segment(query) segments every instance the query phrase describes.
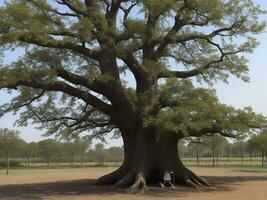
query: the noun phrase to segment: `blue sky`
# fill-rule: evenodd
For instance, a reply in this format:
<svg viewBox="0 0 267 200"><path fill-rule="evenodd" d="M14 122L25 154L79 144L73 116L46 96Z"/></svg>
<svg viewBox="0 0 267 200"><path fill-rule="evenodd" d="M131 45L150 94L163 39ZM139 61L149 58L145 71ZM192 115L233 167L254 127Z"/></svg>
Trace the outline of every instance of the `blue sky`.
<svg viewBox="0 0 267 200"><path fill-rule="evenodd" d="M237 108L241 108L247 106L251 106L257 113L261 113L267 117L267 29L266 32L258 36L258 40L260 41L260 44L251 55L248 56L249 60L249 66L250 70L249 74L250 78L250 83L245 83L242 81L233 77L229 78L229 84L221 83L220 82L215 84L214 87L220 100L225 103L233 106ZM35 129L30 125L26 127L19 127L13 126L14 122L19 117L16 115L7 114L2 118L0 120L0 128L7 128L19 130L23 139L27 141L38 141L44 139L41 132ZM5 62L10 62L15 59L23 53L18 49L5 55ZM8 93L4 91L0 91L0 104L4 103L9 101L11 97ZM107 146L122 145L121 140L110 140L109 138ZM261 5L263 9L267 10L267 5L266 0L254 0L254 2ZM267 20L266 16L262 19Z"/></svg>

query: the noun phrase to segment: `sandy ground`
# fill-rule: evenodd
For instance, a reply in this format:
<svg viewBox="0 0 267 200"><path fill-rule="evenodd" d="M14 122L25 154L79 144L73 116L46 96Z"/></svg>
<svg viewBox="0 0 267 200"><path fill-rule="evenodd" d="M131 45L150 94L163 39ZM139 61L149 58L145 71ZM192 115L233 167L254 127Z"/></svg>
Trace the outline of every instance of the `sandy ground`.
<svg viewBox="0 0 267 200"><path fill-rule="evenodd" d="M124 190L117 190L107 187L95 187L89 186L89 183L94 179L113 170L112 168L86 168L82 169L61 169L39 170L21 170L11 171L11 175L7 176L0 170L0 199L7 200L15 199L18 200L48 199L63 200L118 200L150 200L154 199L159 200L163 199L194 200L249 200L267 200L267 172L234 172L228 169L223 169L195 168L192 170L206 178L215 186L212 188L205 188L195 189L179 186L175 189L164 189L153 187L145 191L135 193L131 193Z"/></svg>

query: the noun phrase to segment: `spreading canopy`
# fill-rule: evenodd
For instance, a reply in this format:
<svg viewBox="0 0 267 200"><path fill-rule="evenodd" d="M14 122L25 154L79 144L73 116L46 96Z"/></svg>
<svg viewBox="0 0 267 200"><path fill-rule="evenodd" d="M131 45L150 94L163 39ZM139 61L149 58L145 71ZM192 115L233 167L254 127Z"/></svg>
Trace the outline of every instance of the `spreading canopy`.
<svg viewBox="0 0 267 200"><path fill-rule="evenodd" d="M265 13L250 0L241 1L235 0L224 1L220 0L176 0L147 0L141 1L127 0L105 1L58 0L54 1L42 0L17 0L15 1L5 1L0 10L0 44L3 51L20 47L24 49L25 54L17 60L9 64L3 64L0 69L0 88L17 89L16 96L12 102L1 107L1 114L13 110L17 111L22 107L26 107L19 121L19 125L26 125L27 119L31 119L35 122L42 122L45 126L54 127L49 130L50 134L58 130L62 132L80 132L95 128L94 134L109 132L123 123L118 115L125 113L152 113L160 110L158 98L154 97L158 91L156 86L161 78L186 78L196 76L200 79L210 82L217 79L227 81L227 77L231 74L246 80L248 68L244 53L251 53L257 44L254 35L261 32L264 28L265 24L259 21L258 16ZM133 73L137 87L129 89L129 84L125 83L122 73ZM62 130L62 124L68 128ZM147 102L152 106L144 106ZM151 95L153 99L148 100Z"/></svg>

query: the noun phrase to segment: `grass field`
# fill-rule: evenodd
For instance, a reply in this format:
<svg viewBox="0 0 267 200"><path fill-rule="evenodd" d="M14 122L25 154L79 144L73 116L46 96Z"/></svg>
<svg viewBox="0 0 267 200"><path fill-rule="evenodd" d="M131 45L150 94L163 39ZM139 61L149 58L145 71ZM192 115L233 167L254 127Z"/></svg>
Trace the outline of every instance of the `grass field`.
<svg viewBox="0 0 267 200"><path fill-rule="evenodd" d="M229 199L256 200L265 200L267 195L267 168L252 167L230 167L226 168L196 167L190 167L193 171L207 178L215 187L209 188L203 188L195 189L179 186L175 189L153 187L148 190L136 193L131 193L126 190L119 190L109 187L89 186L92 181L98 177L114 170L114 167L90 167L86 168L80 168L42 169L37 168L33 169L14 169L10 171L10 175L6 176L4 170L0 170L0 199L7 200L13 199L24 200L45 199L70 200L68 199L79 200L87 199L98 200L98 199L105 200L112 199L117 200L121 199L134 200L170 199L193 200L204 200L208 199L221 200Z"/></svg>
<svg viewBox="0 0 267 200"><path fill-rule="evenodd" d="M241 165L248 166L261 166L262 164L262 162L261 157L252 157L252 159L251 159L248 157L244 157L242 163L242 158L240 157L230 157L229 160L225 157L219 157L218 162L218 165L221 166L243 166ZM199 160L199 164L202 166L210 166L214 163L213 162L211 157L200 157ZM197 160L196 158L182 158L183 162L187 165L192 166L196 166L198 165ZM215 159L216 162L217 161L218 160ZM216 163L217 166L217 162ZM265 164L267 164L266 162Z"/></svg>
<svg viewBox="0 0 267 200"><path fill-rule="evenodd" d="M240 157L231 157L230 156L229 161L227 157L219 157L218 162L218 164L216 159L215 165L221 167L254 167L260 167L262 166L262 162L261 157L252 157L252 160L248 157L244 157L242 163L242 158ZM197 159L193 157L194 158L190 157L191 158L185 157L187 158L182 158L183 163L188 166L197 166L206 167L211 166L213 165L212 158L210 157L200 157L199 160L199 166L197 160ZM63 167L70 168L81 167L81 163L79 162L70 163L62 162L60 163L56 162L55 162L50 163L50 168L65 168ZM85 162L84 161L83 166L88 167L92 167L107 166L116 167L120 166L121 163L117 162L105 162L100 164L96 162ZM41 168L47 168L47 163L43 162L36 162L30 164L30 168L36 167ZM19 161L21 162L20 167L24 168L28 168L28 164L27 161ZM264 167L267 167L267 163L266 161L264 162L266 166ZM1 165L0 168L1 170Z"/></svg>

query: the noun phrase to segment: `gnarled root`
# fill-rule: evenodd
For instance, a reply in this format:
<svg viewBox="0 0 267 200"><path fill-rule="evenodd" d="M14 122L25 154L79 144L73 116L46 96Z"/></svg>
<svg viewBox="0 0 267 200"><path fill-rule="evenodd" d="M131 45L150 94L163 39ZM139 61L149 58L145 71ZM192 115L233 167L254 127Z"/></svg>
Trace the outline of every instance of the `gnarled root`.
<svg viewBox="0 0 267 200"><path fill-rule="evenodd" d="M92 184L96 185L108 185L113 184L117 182L125 175L126 168L123 164L122 166L113 172L109 174L103 176L98 179L97 179L95 183Z"/></svg>
<svg viewBox="0 0 267 200"><path fill-rule="evenodd" d="M144 174L145 173L139 173L136 178L135 182L131 185L130 189L133 190L147 188L146 180Z"/></svg>
<svg viewBox="0 0 267 200"><path fill-rule="evenodd" d="M185 169L183 177L183 182L187 185L191 187L197 188L201 186L209 187L213 187L212 186L208 181L192 172L191 170L187 169ZM181 179L180 175L178 179L178 180Z"/></svg>

